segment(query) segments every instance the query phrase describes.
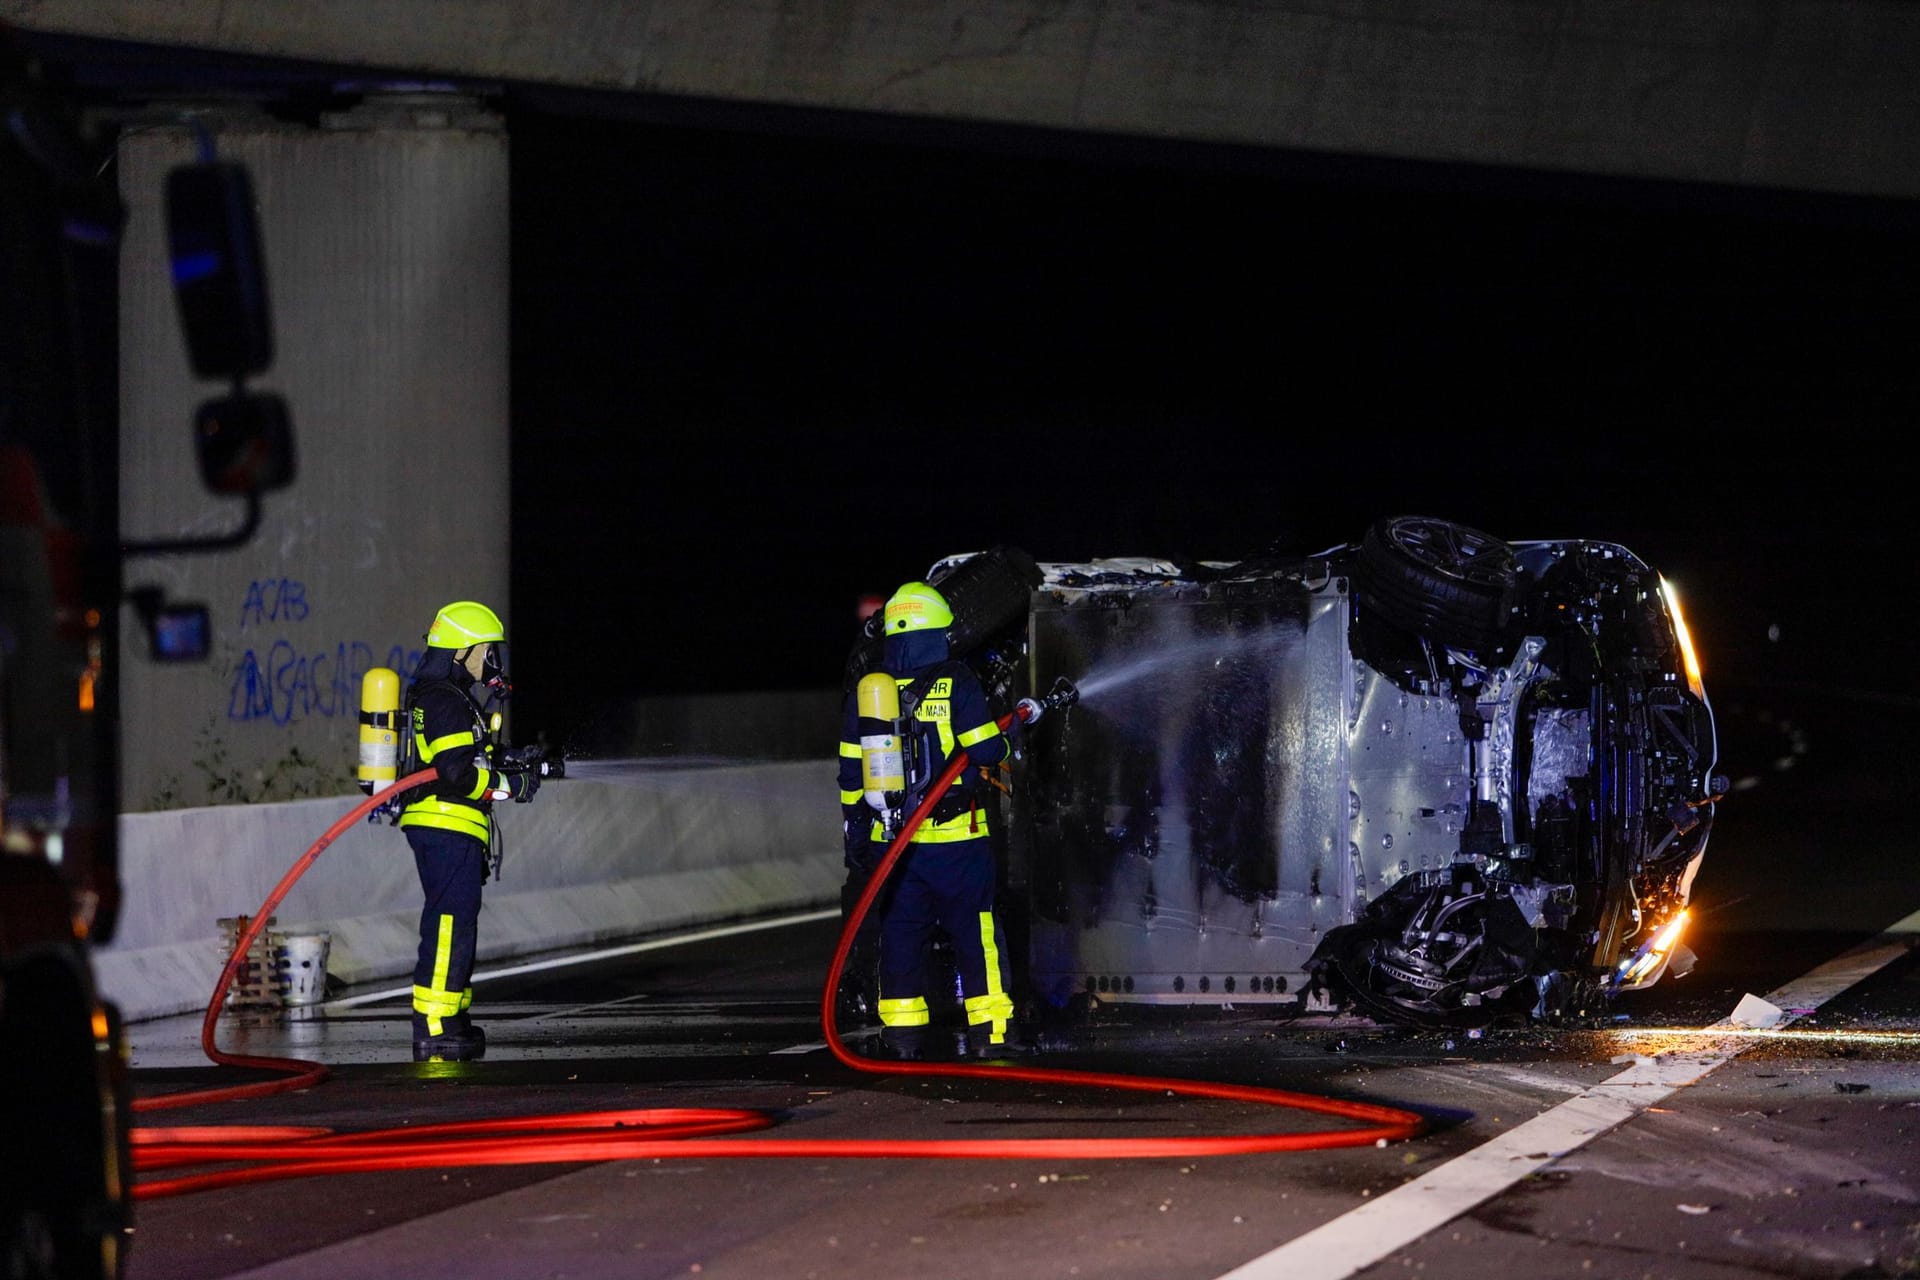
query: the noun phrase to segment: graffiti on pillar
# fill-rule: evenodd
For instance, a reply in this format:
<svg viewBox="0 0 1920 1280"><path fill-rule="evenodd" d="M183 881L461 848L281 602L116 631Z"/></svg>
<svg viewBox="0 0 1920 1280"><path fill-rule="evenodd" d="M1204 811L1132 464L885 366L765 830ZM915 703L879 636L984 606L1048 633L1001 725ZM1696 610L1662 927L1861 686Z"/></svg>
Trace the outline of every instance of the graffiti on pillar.
<svg viewBox="0 0 1920 1280"><path fill-rule="evenodd" d="M216 695L177 769L157 771L146 805L156 811L192 804L252 803L341 794L352 789L352 740L365 674L377 664L396 670L405 684L421 659L422 648L401 643L382 648L350 634L327 634L328 602L311 597L306 581L285 575L256 578L229 601L228 641L222 645L223 672L213 678L227 680L224 717Z"/></svg>
<svg viewBox="0 0 1920 1280"><path fill-rule="evenodd" d="M258 634L237 659L230 682L227 715L229 721L262 722L285 726L311 719L330 719L357 716L361 685L366 672L375 665L373 646L361 639L341 639L316 645L300 644L284 635L259 635L275 625L306 621L312 611L304 582L289 577L251 581L239 608L240 631ZM407 677L418 663L421 651L397 644L388 649L385 665Z"/></svg>
<svg viewBox="0 0 1920 1280"><path fill-rule="evenodd" d="M313 651L297 648L286 639L278 639L263 653L249 648L239 661L230 690L228 718L232 720L267 720L283 725L310 718L330 718L357 714L360 686L366 671L374 665L371 647L362 641L339 641L330 647Z"/></svg>
<svg viewBox="0 0 1920 1280"><path fill-rule="evenodd" d="M298 580L283 578L270 578L250 583L240 610L240 630L272 622L305 621L309 612L305 584Z"/></svg>

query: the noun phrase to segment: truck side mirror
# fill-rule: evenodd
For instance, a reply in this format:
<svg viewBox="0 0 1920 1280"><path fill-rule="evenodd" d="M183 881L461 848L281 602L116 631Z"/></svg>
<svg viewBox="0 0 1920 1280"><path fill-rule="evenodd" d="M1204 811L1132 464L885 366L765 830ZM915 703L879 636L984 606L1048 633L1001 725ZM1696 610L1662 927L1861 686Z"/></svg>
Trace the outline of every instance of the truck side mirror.
<svg viewBox="0 0 1920 1280"><path fill-rule="evenodd" d="M254 212L253 188L246 168L238 163L210 162L179 166L167 176L166 197L170 263L175 292L193 371L202 378L236 380L267 370L274 357L266 280Z"/></svg>
<svg viewBox="0 0 1920 1280"><path fill-rule="evenodd" d="M285 402L272 394L246 391L245 378L266 371L273 359L271 324L250 177L242 164L206 160L172 169L166 183L169 253L176 298L194 372L201 377L228 379L233 387L228 395L201 404L194 418L195 455L204 484L213 493L244 497L247 507L244 521L233 531L215 536L122 541L122 556L205 552L241 546L256 532L261 518L260 493L289 485L295 470L290 416ZM194 623L177 618L182 657L193 649ZM151 609L146 616L158 657L164 647Z"/></svg>
<svg viewBox="0 0 1920 1280"><path fill-rule="evenodd" d="M215 494L248 495L284 487L292 481L295 469L291 428L287 406L280 397L266 393L237 391L231 395L201 404L196 414L194 434L197 459L203 482Z"/></svg>

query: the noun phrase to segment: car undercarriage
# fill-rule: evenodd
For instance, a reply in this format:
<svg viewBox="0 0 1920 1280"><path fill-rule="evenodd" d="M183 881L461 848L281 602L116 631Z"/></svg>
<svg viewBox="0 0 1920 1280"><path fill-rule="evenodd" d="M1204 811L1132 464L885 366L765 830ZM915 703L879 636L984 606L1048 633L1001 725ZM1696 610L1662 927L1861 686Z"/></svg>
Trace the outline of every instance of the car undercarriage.
<svg viewBox="0 0 1920 1280"><path fill-rule="evenodd" d="M1079 705L1028 730L1008 771L1007 890L1023 917L1031 995L1048 1011L1111 1003L1272 1005L1288 1011L1351 1009L1385 1021L1438 1026L1581 1017L1692 962L1681 939L1689 894L1726 781L1716 776L1714 721L1673 588L1633 553L1613 543L1573 540L1511 543L1446 520L1407 515L1378 521L1360 540L1313 555L1206 564L1145 559L1037 564L1008 549L942 560L929 578L956 598L956 647L1006 700L1069 679L1081 690Z"/></svg>

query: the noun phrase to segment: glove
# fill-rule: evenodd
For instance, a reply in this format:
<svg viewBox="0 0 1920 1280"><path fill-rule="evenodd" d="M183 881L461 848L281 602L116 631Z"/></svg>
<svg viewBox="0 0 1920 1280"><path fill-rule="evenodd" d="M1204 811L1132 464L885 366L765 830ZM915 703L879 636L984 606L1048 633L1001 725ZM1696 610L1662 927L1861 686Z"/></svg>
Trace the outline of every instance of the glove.
<svg viewBox="0 0 1920 1280"><path fill-rule="evenodd" d="M526 772L506 774L506 782L510 797L514 803L526 803L533 799L541 784L539 772L530 770Z"/></svg>
<svg viewBox="0 0 1920 1280"><path fill-rule="evenodd" d="M843 806L843 845L846 865L850 868L870 870L877 856L871 834L875 813L871 807L862 802Z"/></svg>

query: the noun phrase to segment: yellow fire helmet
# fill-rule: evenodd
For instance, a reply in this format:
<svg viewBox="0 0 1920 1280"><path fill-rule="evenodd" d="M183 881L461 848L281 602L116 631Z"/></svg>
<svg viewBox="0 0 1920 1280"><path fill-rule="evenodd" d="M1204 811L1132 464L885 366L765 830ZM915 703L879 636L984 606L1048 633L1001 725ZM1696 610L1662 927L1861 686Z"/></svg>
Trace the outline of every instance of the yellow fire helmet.
<svg viewBox="0 0 1920 1280"><path fill-rule="evenodd" d="M934 628L943 629L953 624L953 616L944 597L935 589L921 581L905 583L884 605L884 632L889 635Z"/></svg>
<svg viewBox="0 0 1920 1280"><path fill-rule="evenodd" d="M505 641L504 628L497 614L485 605L471 601L458 601L445 606L438 612L426 637L428 647L458 650L480 643Z"/></svg>

